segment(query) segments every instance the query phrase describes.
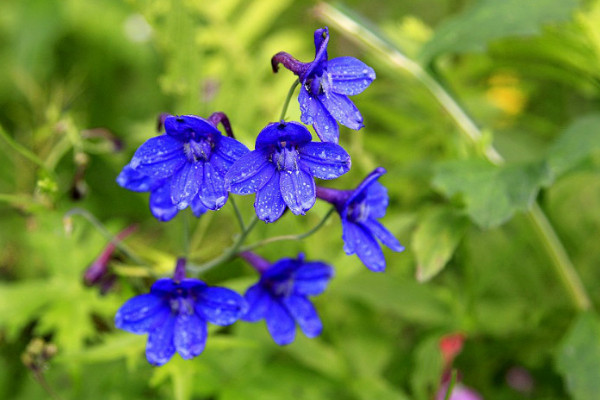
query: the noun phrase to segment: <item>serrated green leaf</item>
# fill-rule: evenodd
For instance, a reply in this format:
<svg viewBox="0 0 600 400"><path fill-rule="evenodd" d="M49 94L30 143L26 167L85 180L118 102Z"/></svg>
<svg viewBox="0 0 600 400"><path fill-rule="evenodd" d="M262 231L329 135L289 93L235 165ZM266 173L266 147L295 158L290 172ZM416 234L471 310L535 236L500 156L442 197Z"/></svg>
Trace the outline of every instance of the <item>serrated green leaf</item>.
<svg viewBox="0 0 600 400"><path fill-rule="evenodd" d="M585 400L598 398L600 391L600 348L600 321L596 315L592 313L586 313L581 315L576 319L561 345L556 359L557 367L560 373L564 376L568 390L575 400Z"/></svg>
<svg viewBox="0 0 600 400"><path fill-rule="evenodd" d="M581 161L593 152L600 149L600 114L593 114L576 120L565 129L548 151L547 158L550 167L555 177L560 176L567 172L574 167Z"/></svg>
<svg viewBox="0 0 600 400"><path fill-rule="evenodd" d="M418 281L425 282L437 275L444 267L452 256L455 250L469 225L468 220L463 213L451 208L436 208L427 213L420 222L413 236L412 247L417 259L417 268L416 275Z"/></svg>
<svg viewBox="0 0 600 400"><path fill-rule="evenodd" d="M511 0L481 0L476 4L441 24L435 32L434 37L423 47L419 58L425 63L443 53L461 53L477 51L484 51L488 43L494 40L507 37L524 36L530 36L539 33L541 28L544 24L568 20L579 3L575 0L539 0L533 1Z"/></svg>
<svg viewBox="0 0 600 400"><path fill-rule="evenodd" d="M499 226L509 220L516 211L525 211L529 209L535 200L540 188L550 184L552 180L552 175L547 163L531 163L501 166L493 165L483 161L472 160L454 161L442 164L438 167L432 184L449 198L460 193L465 204L467 213L474 222L481 228L491 228Z"/></svg>

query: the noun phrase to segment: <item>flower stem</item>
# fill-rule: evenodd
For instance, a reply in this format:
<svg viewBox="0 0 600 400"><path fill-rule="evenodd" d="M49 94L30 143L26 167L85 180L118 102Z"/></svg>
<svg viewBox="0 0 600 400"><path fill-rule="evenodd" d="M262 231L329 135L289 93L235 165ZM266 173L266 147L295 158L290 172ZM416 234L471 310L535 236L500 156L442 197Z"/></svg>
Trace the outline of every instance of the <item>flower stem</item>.
<svg viewBox="0 0 600 400"><path fill-rule="evenodd" d="M457 377L457 373L456 369L452 369L449 384L448 384L444 400L449 400L451 399L453 390L456 383Z"/></svg>
<svg viewBox="0 0 600 400"><path fill-rule="evenodd" d="M282 112L281 112L279 120L281 121L285 119L285 116L292 96L295 90L299 83L300 83L298 79L296 79L290 88L287 95L283 105Z"/></svg>
<svg viewBox="0 0 600 400"><path fill-rule="evenodd" d="M348 37L371 51L383 61L410 74L422 83L436 99L460 128L468 140L476 149L481 150L485 158L496 165L504 164L504 159L491 144L487 144L481 131L474 122L439 82L420 65L400 51L397 47L365 25L359 22L337 8L328 4L320 3L315 10L319 18L342 32ZM536 202L528 214L547 250L551 258L559 277L570 294L574 306L580 310L586 310L591 307L591 303L578 275L554 229Z"/></svg>
<svg viewBox="0 0 600 400"><path fill-rule="evenodd" d="M65 213L63 218L67 220L73 215L79 215L83 217L89 221L104 237L112 243L127 256L136 263L142 265L148 265L139 257L126 245L116 237L93 215L88 211L84 209L80 208L74 208Z"/></svg>
<svg viewBox="0 0 600 400"><path fill-rule="evenodd" d="M335 207L332 207L316 226L304 233L295 235L285 235L268 238L252 244L240 248L240 251L243 252L249 251L262 246L272 243L280 241L289 240L301 240L305 238L310 236L319 230L326 222L333 213L335 211Z"/></svg>
<svg viewBox="0 0 600 400"><path fill-rule="evenodd" d="M232 195L229 200L231 203L235 213L236 217L240 226L241 231L245 231L246 227L242 216L240 211Z"/></svg>
<svg viewBox="0 0 600 400"><path fill-rule="evenodd" d="M249 233L250 233L258 221L258 218L255 214L253 218L249 223L245 230L243 230L234 243L231 247L220 256L213 259L205 263L198 265L188 265L187 270L194 273L198 274L203 273L211 269L236 257Z"/></svg>

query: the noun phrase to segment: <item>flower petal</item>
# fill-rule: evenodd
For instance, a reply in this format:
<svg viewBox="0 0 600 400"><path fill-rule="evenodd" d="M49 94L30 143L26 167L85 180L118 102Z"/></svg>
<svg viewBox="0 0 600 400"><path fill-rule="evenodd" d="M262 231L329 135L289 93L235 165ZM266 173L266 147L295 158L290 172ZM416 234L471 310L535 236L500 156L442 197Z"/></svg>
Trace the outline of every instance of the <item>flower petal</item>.
<svg viewBox="0 0 600 400"><path fill-rule="evenodd" d="M269 123L259 134L256 139L255 148L258 149L269 150L283 142L295 145L301 145L309 142L312 140L312 136L306 127L297 122L282 122Z"/></svg>
<svg viewBox="0 0 600 400"><path fill-rule="evenodd" d="M210 123L204 119L194 115L183 115L181 116L168 116L164 122L165 130L167 134L182 141L186 141L194 138L198 139L210 135L220 135L220 132Z"/></svg>
<svg viewBox="0 0 600 400"><path fill-rule="evenodd" d="M316 200L316 190L314 180L310 174L300 169L292 171L287 170L280 172L280 188L281 194L285 203L295 215L304 215L314 204Z"/></svg>
<svg viewBox="0 0 600 400"><path fill-rule="evenodd" d="M349 171L351 164L351 159L347 152L340 146L333 143L316 142L312 142L303 146L298 149L300 156L299 163L304 166L315 177L321 179L334 179L344 174Z"/></svg>
<svg viewBox="0 0 600 400"><path fill-rule="evenodd" d="M146 348L146 355L147 359L151 364L159 366L164 364L169 361L176 351L173 341L176 316L171 313L164 321L156 326L154 330L149 333Z"/></svg>
<svg viewBox="0 0 600 400"><path fill-rule="evenodd" d="M325 108L318 98L310 95L304 86L300 90L298 100L300 104L301 116L301 121L308 125L312 125L321 141L325 142L338 143L339 135L339 131L337 123L332 115Z"/></svg>
<svg viewBox="0 0 600 400"><path fill-rule="evenodd" d="M218 144L215 148L215 152L212 156L217 155L226 161L231 165L241 157L249 152L248 148L237 140L226 136L221 136Z"/></svg>
<svg viewBox="0 0 600 400"><path fill-rule="evenodd" d="M192 314L182 313L176 317L176 322L174 328L174 335L173 342L176 350L183 359L190 359L202 353L205 347L207 336L207 329L206 322L197 315L193 313Z"/></svg>
<svg viewBox="0 0 600 400"><path fill-rule="evenodd" d="M300 268L298 268L294 275L294 292L303 295L317 295L322 293L325 289L329 281L334 276L334 270L330 265L320 262L304 262Z"/></svg>
<svg viewBox="0 0 600 400"><path fill-rule="evenodd" d="M187 160L183 148L183 143L167 135L161 135L148 140L137 149L129 165L135 170L147 176L154 178L166 178L172 176Z"/></svg>
<svg viewBox="0 0 600 400"><path fill-rule="evenodd" d="M271 299L270 295L264 290L262 288L260 284L255 284L248 289L245 294L244 297L248 305L247 310L242 317L243 320L250 322L256 322L264 318L270 307Z"/></svg>
<svg viewBox="0 0 600 400"><path fill-rule="evenodd" d="M361 61L353 57L340 57L332 59L327 62L327 68L326 77L323 81L324 90L327 92L332 91L339 94L348 95L355 95L360 93L366 89L376 77L374 70Z"/></svg>
<svg viewBox="0 0 600 400"><path fill-rule="evenodd" d="M363 223L369 231L385 245L395 252L401 252L405 249L394 235L378 221L374 218L370 218Z"/></svg>
<svg viewBox="0 0 600 400"><path fill-rule="evenodd" d="M203 165L203 171L202 180L199 186L199 191L198 196L205 207L212 210L216 210L222 207L226 202L229 194L225 188L224 174L223 174L214 168L211 162L205 162Z"/></svg>
<svg viewBox="0 0 600 400"><path fill-rule="evenodd" d="M344 251L349 255L356 253L366 267L375 272L384 272L386 264L384 256L379 244L372 235L361 227L360 225L352 223L344 219L342 222L344 246Z"/></svg>
<svg viewBox="0 0 600 400"><path fill-rule="evenodd" d="M200 199L198 195L196 195L192 201L191 205L190 206L194 214L198 218L209 210L210 209L206 208Z"/></svg>
<svg viewBox="0 0 600 400"><path fill-rule="evenodd" d="M267 328L274 341L279 345L286 345L292 343L295 338L295 321L288 311L277 301L271 301L269 308L265 316Z"/></svg>
<svg viewBox="0 0 600 400"><path fill-rule="evenodd" d="M150 191L159 186L164 182L160 179L155 179L145 175L140 172L133 169L128 163L122 170L116 180L119 185L124 188L137 192L141 192Z"/></svg>
<svg viewBox="0 0 600 400"><path fill-rule="evenodd" d="M197 292L197 296L196 311L210 322L214 324L223 326L232 324L236 321L246 312L247 306L246 302L242 296L232 290L220 287L212 287L208 286Z"/></svg>
<svg viewBox="0 0 600 400"><path fill-rule="evenodd" d="M164 185L151 192L149 202L150 210L154 217L163 222L171 220L179 211L177 207L173 203L171 199L170 181L167 181Z"/></svg>
<svg viewBox="0 0 600 400"><path fill-rule="evenodd" d="M259 219L269 223L274 222L281 217L285 209L286 205L280 191L280 173L275 171L268 183L261 188L256 195L255 204L254 202L255 211Z"/></svg>
<svg viewBox="0 0 600 400"><path fill-rule="evenodd" d="M293 317L307 337L312 338L316 337L321 333L323 326L315 308L312 304L306 297L297 295L291 295L291 296L284 298L283 301L287 309Z"/></svg>
<svg viewBox="0 0 600 400"><path fill-rule="evenodd" d="M353 130L360 130L363 126L363 118L359 111L350 99L346 95L342 95L331 92L318 96L318 98L329 113L341 124Z"/></svg>
<svg viewBox="0 0 600 400"><path fill-rule="evenodd" d="M164 317L164 311L171 312L166 303L159 297L152 294L142 294L131 298L120 307L115 316L115 326L120 329L133 333L138 334L148 333L154 327L156 323L161 321Z"/></svg>
<svg viewBox="0 0 600 400"><path fill-rule="evenodd" d="M173 177L171 183L171 200L180 210L185 208L190 205L195 195L198 193L200 184L199 177L201 177L203 173L203 162L187 162Z"/></svg>
<svg viewBox="0 0 600 400"><path fill-rule="evenodd" d="M256 150L246 154L233 164L227 173L226 178L226 188L233 193L244 195L254 193L261 189L271 178L275 172L275 167L268 159L267 155L261 151Z"/></svg>
<svg viewBox="0 0 600 400"><path fill-rule="evenodd" d="M366 199L364 201L368 203L370 217L375 218L381 218L385 216L387 207L389 203L389 199L388 195L387 190L381 183L377 182L373 182L367 189Z"/></svg>

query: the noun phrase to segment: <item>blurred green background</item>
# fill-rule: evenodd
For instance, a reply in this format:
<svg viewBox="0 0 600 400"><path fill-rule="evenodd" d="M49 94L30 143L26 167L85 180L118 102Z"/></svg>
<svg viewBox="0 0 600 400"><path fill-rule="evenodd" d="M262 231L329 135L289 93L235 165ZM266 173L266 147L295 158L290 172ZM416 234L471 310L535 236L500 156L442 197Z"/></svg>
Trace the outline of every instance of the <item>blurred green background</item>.
<svg viewBox="0 0 600 400"><path fill-rule="evenodd" d="M465 343L453 363L461 382L487 399L600 399L600 323L593 308L600 303L600 247L600 3L571 0L488 0L350 1L333 5L285 0L129 0L22 0L0 2L0 398L5 399L319 399L433 399L449 366L439 345L443 336L460 333ZM336 267L336 275L326 293L314 299L325 327L321 337L310 340L300 334L293 345L277 347L262 324L239 323L227 328L212 327L205 353L190 362L176 356L165 367L151 367L142 355L146 337L116 331L112 322L115 311L127 299L148 289L154 276L169 274L182 247L185 211L168 223L160 223L149 214L147 195L122 190L114 180L139 145L155 134L156 116L162 112L207 116L214 111L226 111L237 137L251 149L258 131L277 117L293 77L288 71L270 72L270 57L283 50L306 62L313 59L312 31L327 24L331 30L329 56L356 56L377 70L377 78L365 93L352 98L364 115L366 127L357 133L342 127L341 143L352 156L352 172L327 185L350 189L379 164L389 171L382 181L390 190L390 206L383 222L408 249L400 254L385 251L389 269L381 275L370 272L354 257L343 254L339 219L334 215L318 233L303 241L284 241L257 250L272 261L304 252L308 258L327 261ZM223 253L238 232L230 204L191 223L192 261L199 264ZM102 227L113 235L133 223L140 227L125 243L151 266L140 266L118 250L108 266L117 279L106 293L82 283L83 272L109 242ZM305 218L287 215L275 224L256 227L247 242L312 228L329 210L319 202ZM199 277L242 292L257 278L249 267L236 259ZM252 214L253 195L236 199L247 219ZM300 119L296 100L291 101L288 119ZM89 213L64 219L65 213L75 208ZM496 149L506 162L489 163Z"/></svg>

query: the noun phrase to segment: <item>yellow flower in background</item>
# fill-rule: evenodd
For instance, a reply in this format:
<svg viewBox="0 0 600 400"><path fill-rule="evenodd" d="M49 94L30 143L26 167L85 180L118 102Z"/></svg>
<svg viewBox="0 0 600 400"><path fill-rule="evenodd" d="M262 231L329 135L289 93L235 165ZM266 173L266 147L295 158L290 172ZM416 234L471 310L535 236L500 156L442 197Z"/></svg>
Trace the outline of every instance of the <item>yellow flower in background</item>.
<svg viewBox="0 0 600 400"><path fill-rule="evenodd" d="M527 96L522 89L520 83L520 79L515 75L508 73L501 73L492 76L489 80L489 88L486 92L486 97L490 103L507 114L513 116L519 115L523 110L527 103Z"/></svg>

